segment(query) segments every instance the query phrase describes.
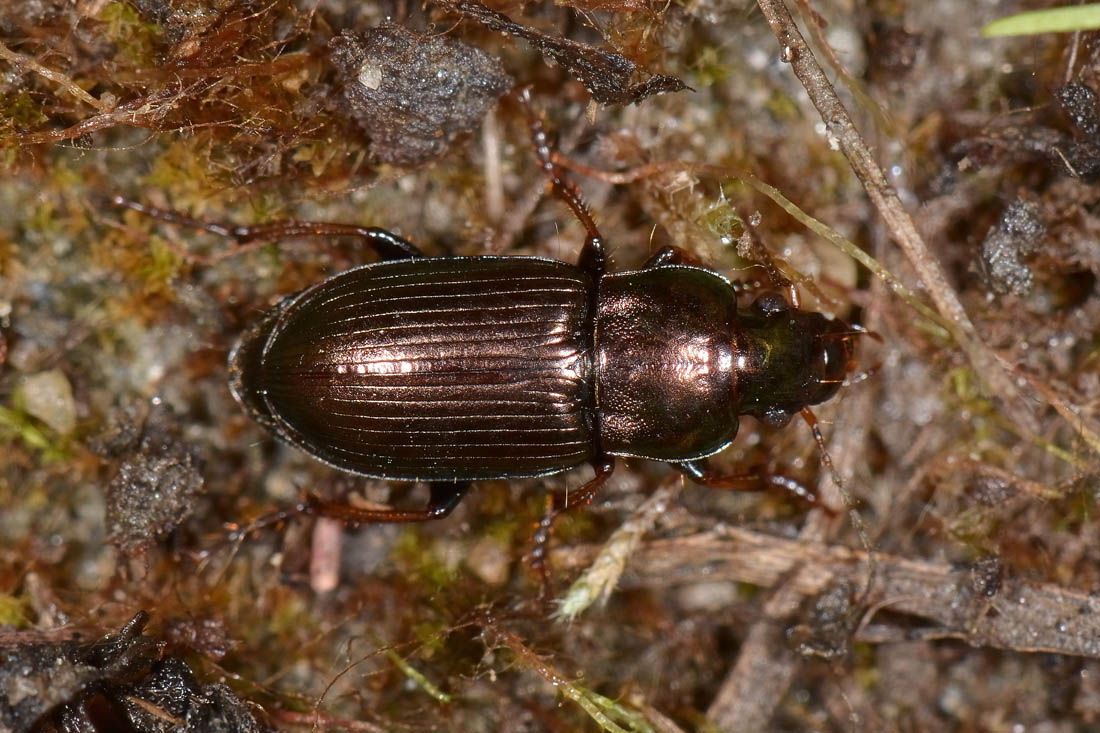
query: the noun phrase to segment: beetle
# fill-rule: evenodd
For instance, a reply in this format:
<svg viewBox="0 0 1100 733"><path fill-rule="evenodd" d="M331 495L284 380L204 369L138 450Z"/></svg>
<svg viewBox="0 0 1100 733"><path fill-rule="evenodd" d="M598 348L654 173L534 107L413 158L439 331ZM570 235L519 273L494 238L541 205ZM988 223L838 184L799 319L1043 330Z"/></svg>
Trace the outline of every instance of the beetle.
<svg viewBox="0 0 1100 733"><path fill-rule="evenodd" d="M588 235L576 263L524 256L427 257L411 242L380 228L307 221L228 228L116 197L116 202L169 221L215 232L243 244L300 235L355 236L372 245L382 260L336 274L278 303L241 336L229 357L230 388L237 401L270 433L340 471L374 478L429 482L431 498L421 510L361 508L311 497L304 511L354 522L409 522L447 517L475 480L545 476L590 463L596 476L557 501L543 520L536 545L544 543L554 515L590 499L612 474L619 456L668 462L698 483L723 489L756 490L771 484L805 494L797 483L778 475L719 475L706 460L732 443L742 414L777 427L833 396L854 364L851 325L799 307L774 291L763 292L747 309L738 309L738 291L728 279L673 246L660 250L639 270L608 272L606 246L580 194L555 162L543 124L532 114L531 129L536 154L551 187L583 225Z"/></svg>

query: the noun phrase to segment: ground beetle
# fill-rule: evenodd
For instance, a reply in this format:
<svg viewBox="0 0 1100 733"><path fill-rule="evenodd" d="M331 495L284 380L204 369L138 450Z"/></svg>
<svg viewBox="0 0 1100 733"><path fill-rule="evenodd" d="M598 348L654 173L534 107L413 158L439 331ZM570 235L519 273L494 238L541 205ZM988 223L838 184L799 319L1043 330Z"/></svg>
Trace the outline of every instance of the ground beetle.
<svg viewBox="0 0 1100 733"><path fill-rule="evenodd" d="M371 244L384 260L339 273L281 302L243 335L229 357L230 383L234 396L265 429L317 459L346 472L385 479L430 482L430 499L424 510L371 510L312 499L307 508L314 513L359 522L405 522L445 517L459 502L473 480L551 475L587 463L595 467L595 477L557 502L540 527L540 547L557 512L588 500L611 475L618 455L668 462L699 483L724 489L755 490L771 484L798 491L798 484L779 475L716 475L705 458L726 448L736 435L740 415L749 414L775 426L835 395L853 362L850 325L800 308L775 292L764 292L747 310L737 310L737 291L729 281L674 247L662 249L640 270L607 274L605 245L579 193L554 161L543 125L533 114L531 124L537 156L552 186L586 228L587 238L576 265L539 257L501 256L429 258L407 241L382 229L309 222L288 222L248 227L223 227L117 198L117 202L167 220L205 229L245 243L298 235L355 236Z"/></svg>

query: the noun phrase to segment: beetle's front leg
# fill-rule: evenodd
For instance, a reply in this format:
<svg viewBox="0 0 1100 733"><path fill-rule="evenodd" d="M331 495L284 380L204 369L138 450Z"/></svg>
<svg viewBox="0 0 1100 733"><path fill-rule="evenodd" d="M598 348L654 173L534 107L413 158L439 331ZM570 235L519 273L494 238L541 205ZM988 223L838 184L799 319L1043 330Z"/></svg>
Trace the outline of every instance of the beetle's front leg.
<svg viewBox="0 0 1100 733"><path fill-rule="evenodd" d="M692 480L703 485L721 490L742 491L761 491L773 486L782 489L816 506L821 505L816 496L809 490L793 479L780 475L765 473L741 474L721 474L713 469L705 458L697 460L671 464Z"/></svg>
<svg viewBox="0 0 1100 733"><path fill-rule="evenodd" d="M598 234L588 236L579 256L577 265L590 274L593 278L597 280L606 272L607 262L606 247Z"/></svg>
<svg viewBox="0 0 1100 733"><path fill-rule="evenodd" d="M361 508L338 502L328 502L311 495L304 507L306 513L358 523L396 523L424 521L443 518L449 515L459 503L470 487L470 482L432 482L430 486L430 498L425 510L402 510L390 509L380 510Z"/></svg>

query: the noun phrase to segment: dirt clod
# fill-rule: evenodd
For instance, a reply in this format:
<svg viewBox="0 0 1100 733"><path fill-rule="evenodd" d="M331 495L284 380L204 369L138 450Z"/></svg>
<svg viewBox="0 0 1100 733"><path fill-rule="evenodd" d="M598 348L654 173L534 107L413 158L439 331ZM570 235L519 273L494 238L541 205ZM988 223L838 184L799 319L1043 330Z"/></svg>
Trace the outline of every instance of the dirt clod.
<svg viewBox="0 0 1100 733"><path fill-rule="evenodd" d="M342 98L347 112L370 137L370 151L385 162L411 166L421 164L439 156L461 135L474 129L499 97L510 89L512 82L499 60L479 49L447 36L422 35L388 22L359 34L345 32L330 42L331 59L342 79Z"/></svg>

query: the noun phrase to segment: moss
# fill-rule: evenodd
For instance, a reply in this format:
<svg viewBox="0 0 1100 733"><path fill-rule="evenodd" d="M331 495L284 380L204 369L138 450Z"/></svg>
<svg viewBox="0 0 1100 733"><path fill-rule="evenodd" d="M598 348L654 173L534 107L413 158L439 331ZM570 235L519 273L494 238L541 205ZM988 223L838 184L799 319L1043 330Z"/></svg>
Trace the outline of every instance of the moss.
<svg viewBox="0 0 1100 733"><path fill-rule="evenodd" d="M723 56L720 49L711 45L703 45L689 63L694 73L694 84L702 89L719 83L735 72L723 60Z"/></svg>
<svg viewBox="0 0 1100 733"><path fill-rule="evenodd" d="M29 93L24 90L5 96L0 103L2 125L8 129L0 129L0 134L8 134L35 128L49 118L34 101Z"/></svg>
<svg viewBox="0 0 1100 733"><path fill-rule="evenodd" d="M400 573L415 585L419 585L429 592L444 589L453 584L459 575L458 566L448 563L436 550L434 543L423 541L417 528L411 527L402 531L391 553L391 558Z"/></svg>
<svg viewBox="0 0 1100 733"><path fill-rule="evenodd" d="M7 595L0 595L0 627L11 629L27 628L31 625L30 614L30 609L26 599Z"/></svg>
<svg viewBox="0 0 1100 733"><path fill-rule="evenodd" d="M130 3L118 1L107 3L100 12L98 18L103 24L103 31L106 39L118 47L120 60L136 67L155 65L159 62L158 54L162 32L160 25L143 20L138 10Z"/></svg>
<svg viewBox="0 0 1100 733"><path fill-rule="evenodd" d="M385 728L491 729L499 718L519 728L596 729L581 705L563 702L552 680L584 678L574 693L606 717L593 693L642 700L686 728L698 728L774 589L745 582L728 608L691 606L692 587L736 571L740 564L697 555L736 524L780 543L806 527L806 509L779 496L757 499L689 487L642 540L607 608L565 627L552 621L524 557L549 491L575 487L587 474L482 482L449 520L416 526L348 530L341 539L340 586L322 594L311 589L315 519L291 514L239 538L228 529L338 482L331 470L262 435L227 393L224 357L238 335L276 299L376 256L359 248L307 237L230 256L232 243L111 207L111 193L219 222L254 223L294 217L382 226L407 236L433 255L530 254L570 259L584 236L558 200L525 209L547 183L531 154L527 118L510 100L494 107L495 128L456 134L440 158L405 169L372 158L370 138L340 111L340 81L326 51L333 36L402 15L410 28L457 38L495 57L533 96L570 159L610 171L658 163L624 185L573 175L622 270L672 243L733 278L764 279L736 250L747 217L762 246L815 277L798 283L804 295L820 289L837 317L861 322L883 338L858 338L859 367L874 373L816 410L833 460L861 510L878 557L919 564L1000 555L1007 576L1060 585L1059 593L1100 586L1100 550L1078 538L1096 536L1096 456L1085 436L1097 420L1100 304L1093 244L1100 227L1095 180L1058 160L1090 163L1092 139L1051 93L1066 81L1100 90L1087 40L1050 37L975 45L973 30L992 18L984 4L875 2L846 15L821 5L826 37L854 40L842 62L892 120L860 113L857 119L982 336L1020 374L1055 391L1081 419L1074 423L1035 399L1033 427L1008 422L935 314L843 156L831 147L761 14L710 0L651 8L633 0L508 7L509 16L547 33L617 51L647 74L678 73L695 91L649 97L630 107L592 105L584 87L528 46L432 6L367 3L224 0L101 3L98 18L84 17L72 3L36 2L0 12L0 33L7 48L73 80L105 108L77 101L58 78L0 61L0 133L5 174L0 191L0 528L0 603L57 609L95 633L117 628L141 606L157 605L153 633L169 635L168 616L219 621L232 644L200 666L201 675L231 677L290 730L350 721ZM1088 677L1039 655L971 648L943 638L926 645L932 693L883 677L878 645L859 645L847 664L800 666L796 704L780 703L770 729L843 728L852 717L905 709L914 729L976 728L985 719L1071 727L1089 713ZM106 543L103 494L132 456L121 437L146 435L152 398L168 406L205 486L184 519L138 553L120 553ZM623 461L594 510L571 512L555 525L553 589L557 592L667 473L642 461ZM987 292L976 270L981 244L1008 200L1031 200L1048 233L1025 260L1035 279L1028 294ZM767 470L800 478L824 475L809 432L797 425L772 430L746 418L734 448L714 463L733 472ZM23 376L56 367L71 380L78 434L67 444L11 400ZM900 296L865 273L842 277L816 249L825 240L905 284L917 294ZM369 642L373 631L456 702L444 707L417 691ZM889 606L877 606L862 634L891 640L930 626ZM468 569L464 554L488 537L508 568L491 585ZM529 650L528 667L481 638L486 608ZM826 523L830 549L863 547L858 533L841 517ZM948 684L974 705L948 711L937 695ZM978 476L1006 476L1000 493L973 491ZM486 188L496 179L506 210L495 220ZM654 547L671 548L659 574L643 563ZM763 578L770 558L753 553L751 573L734 581ZM1025 680L1045 679L1058 695L1034 695ZM1038 712L1019 715L1013 704L1026 698ZM984 467L960 473L959 456Z"/></svg>

